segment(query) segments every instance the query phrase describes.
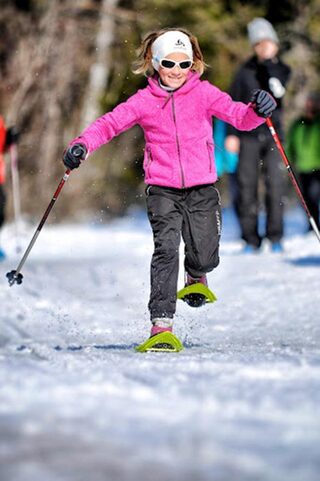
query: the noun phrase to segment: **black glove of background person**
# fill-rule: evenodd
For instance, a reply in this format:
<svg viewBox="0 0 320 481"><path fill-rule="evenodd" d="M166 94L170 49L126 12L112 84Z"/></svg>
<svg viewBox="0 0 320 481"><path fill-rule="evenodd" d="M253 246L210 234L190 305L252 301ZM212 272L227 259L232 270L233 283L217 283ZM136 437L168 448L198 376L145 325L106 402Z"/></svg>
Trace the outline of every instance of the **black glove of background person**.
<svg viewBox="0 0 320 481"><path fill-rule="evenodd" d="M63 162L65 166L72 170L79 167L81 163L81 161L85 159L87 152L85 145L78 143L77 143L66 149L63 155Z"/></svg>
<svg viewBox="0 0 320 481"><path fill-rule="evenodd" d="M250 101L253 105L253 108L257 115L265 118L270 117L272 113L276 108L277 104L274 98L267 91L258 89L253 91Z"/></svg>

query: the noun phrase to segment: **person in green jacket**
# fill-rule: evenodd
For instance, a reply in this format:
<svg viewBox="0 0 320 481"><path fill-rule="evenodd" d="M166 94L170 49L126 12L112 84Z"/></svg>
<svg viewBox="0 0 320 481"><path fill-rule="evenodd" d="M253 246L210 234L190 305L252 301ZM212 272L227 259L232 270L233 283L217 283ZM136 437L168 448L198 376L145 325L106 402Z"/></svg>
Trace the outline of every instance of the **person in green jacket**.
<svg viewBox="0 0 320 481"><path fill-rule="evenodd" d="M293 122L290 127L287 137L287 149L288 157L292 162L298 175L302 192L311 215L314 219L319 229L320 227L319 215L320 193L320 92L312 92L307 96L304 114ZM312 229L310 224L309 230Z"/></svg>

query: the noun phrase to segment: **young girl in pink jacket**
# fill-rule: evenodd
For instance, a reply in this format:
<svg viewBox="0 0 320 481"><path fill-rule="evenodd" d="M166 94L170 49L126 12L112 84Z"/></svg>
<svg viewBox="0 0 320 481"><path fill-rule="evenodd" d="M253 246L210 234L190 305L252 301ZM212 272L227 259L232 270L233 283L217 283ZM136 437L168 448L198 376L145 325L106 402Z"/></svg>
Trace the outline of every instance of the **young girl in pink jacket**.
<svg viewBox="0 0 320 481"><path fill-rule="evenodd" d="M144 169L145 174L147 211L154 238L154 251L151 264L151 287L149 308L152 326L151 337L171 330L176 307L180 239L182 235L185 246L185 259L186 285L197 283L207 284L206 274L214 269L219 264L219 244L221 232L221 220L220 197L215 185L217 178L212 137L212 116L216 117L232 125L239 130L252 130L264 122L266 117L270 116L276 105L271 95L262 90L254 91L249 105L233 101L230 96L208 82L200 80L205 64L197 39L186 30L165 29L149 34L142 43L135 72L148 76L148 85L112 110L95 121L71 142L64 154L63 163L70 169L77 168L87 156L122 132L137 124L143 129L145 138ZM195 305L201 304L204 296L191 296Z"/></svg>

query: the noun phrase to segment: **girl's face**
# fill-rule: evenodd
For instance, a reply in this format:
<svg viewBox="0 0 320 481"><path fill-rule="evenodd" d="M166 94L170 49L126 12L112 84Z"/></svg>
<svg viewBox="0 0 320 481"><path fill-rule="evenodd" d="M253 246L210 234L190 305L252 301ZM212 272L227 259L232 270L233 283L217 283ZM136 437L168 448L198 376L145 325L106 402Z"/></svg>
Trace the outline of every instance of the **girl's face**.
<svg viewBox="0 0 320 481"><path fill-rule="evenodd" d="M187 79L187 76L190 70L191 64L189 68L182 68L178 65L176 65L172 68L168 68L161 66L159 68L159 75L162 83L167 86L176 89L180 87L184 84ZM172 60L176 62L182 62L180 61L190 60L188 56L184 53L176 52L166 56L165 59Z"/></svg>

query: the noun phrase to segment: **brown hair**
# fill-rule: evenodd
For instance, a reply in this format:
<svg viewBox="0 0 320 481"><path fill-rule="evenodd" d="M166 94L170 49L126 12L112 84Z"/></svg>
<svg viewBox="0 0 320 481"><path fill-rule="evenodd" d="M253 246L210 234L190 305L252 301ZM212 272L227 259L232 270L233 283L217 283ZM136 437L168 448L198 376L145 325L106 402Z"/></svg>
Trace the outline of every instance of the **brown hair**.
<svg viewBox="0 0 320 481"><path fill-rule="evenodd" d="M137 59L134 63L134 68L133 73L138 74L143 74L147 76L154 76L155 70L152 65L152 53L151 48L154 41L160 36L165 33L169 31L175 31L177 30L186 34L189 38L192 46L193 54L193 63L191 70L199 73L200 75L204 72L206 65L203 59L203 55L200 48L197 38L185 29L183 28L167 28L160 30L149 33L142 41L140 47L137 52Z"/></svg>

